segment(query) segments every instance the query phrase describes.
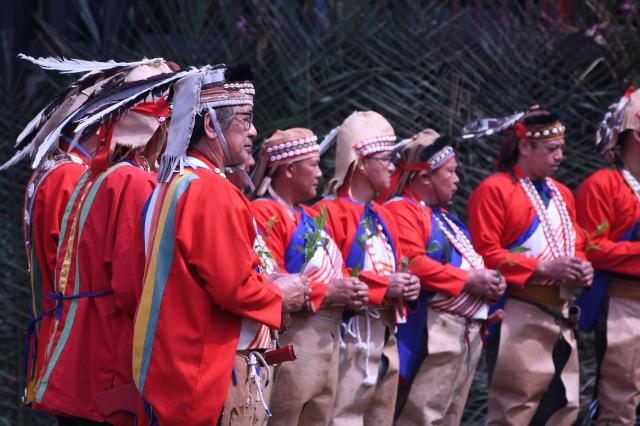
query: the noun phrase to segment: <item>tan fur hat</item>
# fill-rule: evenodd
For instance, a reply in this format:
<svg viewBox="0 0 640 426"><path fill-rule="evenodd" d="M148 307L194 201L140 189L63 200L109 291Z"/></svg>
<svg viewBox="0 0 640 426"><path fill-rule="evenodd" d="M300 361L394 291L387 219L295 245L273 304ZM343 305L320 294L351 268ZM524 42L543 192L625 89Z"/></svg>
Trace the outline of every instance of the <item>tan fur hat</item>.
<svg viewBox="0 0 640 426"><path fill-rule="evenodd" d="M119 119L113 131L111 150L118 146L122 146L135 149L146 145L155 133L159 126L165 123L167 117L160 114L144 113L134 107L123 114ZM173 72L166 63L158 63L139 66L131 70L125 79L125 83L143 80L156 75Z"/></svg>
<svg viewBox="0 0 640 426"><path fill-rule="evenodd" d="M335 170L333 179L329 182L326 193L334 193L344 182L353 164L362 159L379 152L390 152L394 147L396 138L393 128L383 116L373 111L355 111L345 120L338 130L337 139Z"/></svg>
<svg viewBox="0 0 640 426"><path fill-rule="evenodd" d="M618 145L619 135L628 130L640 131L640 89L636 91L632 85L619 101L609 106L608 110L600 124L596 136L596 145L602 153L609 155L615 151Z"/></svg>

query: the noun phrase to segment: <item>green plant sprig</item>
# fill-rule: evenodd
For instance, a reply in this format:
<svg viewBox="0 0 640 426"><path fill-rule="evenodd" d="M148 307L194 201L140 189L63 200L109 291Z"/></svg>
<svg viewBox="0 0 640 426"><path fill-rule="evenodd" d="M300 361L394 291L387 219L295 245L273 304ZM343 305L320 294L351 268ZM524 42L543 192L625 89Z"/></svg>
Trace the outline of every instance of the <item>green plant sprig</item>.
<svg viewBox="0 0 640 426"><path fill-rule="evenodd" d="M588 253L593 250L600 250L601 252L602 248L593 242L594 239L608 229L610 224L605 220L599 225L593 233L591 233L584 228L583 227L583 231L586 237L587 241L584 252Z"/></svg>
<svg viewBox="0 0 640 426"><path fill-rule="evenodd" d="M509 267L513 267L517 265L516 261L512 260L511 255L514 254L523 254L531 250L527 247L521 246L517 246L508 250L509 254L499 263L495 270L498 273L499 277L503 277L502 270L503 264Z"/></svg>
<svg viewBox="0 0 640 426"><path fill-rule="evenodd" d="M323 236L323 231L326 225L328 218L328 212L326 207L322 206L319 214L312 218L315 226L315 230L309 229L303 234L304 246L294 246L294 249L300 252L304 255L304 261L300 272L302 273L306 268L308 264L314 256L318 248L326 246L327 238Z"/></svg>
<svg viewBox="0 0 640 426"><path fill-rule="evenodd" d="M363 253L365 252L366 244L368 240L373 238L374 234L371 231L372 227L372 223L369 216L365 215L359 225L363 228L364 231L363 234L356 238L355 242ZM358 265L351 270L350 276L355 277L359 276L362 271L362 267Z"/></svg>

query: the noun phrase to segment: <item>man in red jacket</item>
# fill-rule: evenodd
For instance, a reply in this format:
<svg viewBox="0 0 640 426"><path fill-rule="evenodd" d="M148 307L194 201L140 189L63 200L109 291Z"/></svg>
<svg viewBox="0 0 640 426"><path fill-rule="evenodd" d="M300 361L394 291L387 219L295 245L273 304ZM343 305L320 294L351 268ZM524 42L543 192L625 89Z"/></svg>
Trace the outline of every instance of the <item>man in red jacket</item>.
<svg viewBox="0 0 640 426"><path fill-rule="evenodd" d="M68 202L62 222L56 262L55 292L49 295L56 305L51 322L49 343L42 357L42 373L36 385L34 407L58 414L60 424L75 424L91 421L125 425L133 423L137 393L133 384L130 362L134 313L137 297L140 293L144 263L144 253L140 219L144 205L155 184L149 165L155 163L154 155L164 144L162 126L168 115L168 105L163 98L139 103L126 113L102 125L97 137L98 145L89 169L79 180ZM172 72L164 62L137 66L128 71L124 84Z"/></svg>
<svg viewBox="0 0 640 426"><path fill-rule="evenodd" d="M72 148L70 142L75 134L68 129L47 152L43 159L33 164L35 170L27 184L23 214L23 229L31 284L32 304L32 317L27 330L25 369L26 387L23 402L30 405L34 398L34 388L41 374L42 356L46 351L55 301L48 297L54 290L56 256L62 220L67 203L78 181L89 165L95 149L96 140L95 135L86 135ZM17 146L22 147L0 170L6 169L40 148L51 132L55 129L72 113L83 105L91 95L103 86L113 86L124 70L132 68L123 63L85 75L66 88L29 123L17 138ZM24 56L27 60L39 64L38 60Z"/></svg>
<svg viewBox="0 0 640 426"><path fill-rule="evenodd" d="M472 194L468 204L469 227L474 247L483 258L487 267L500 270L509 285L504 309L506 316L490 346L488 360L491 376L489 399L488 425L505 424L519 425L534 422L571 425L577 417L579 402L579 376L577 347L571 324L567 319L569 304L574 298L574 289L590 286L594 270L585 259L583 234L576 222L573 196L568 188L551 178L562 162L565 128L556 116L534 108L512 126L511 138L505 143L499 165L501 172L486 178Z"/></svg>
<svg viewBox="0 0 640 426"><path fill-rule="evenodd" d="M329 425L337 389L340 346L337 332L342 321L344 306L361 307L367 303L368 288L355 277L342 278L343 262L341 252L323 228L324 214L301 204L315 197L319 178L321 177L319 147L316 137L310 129L294 128L282 131L278 130L262 144L260 166L255 177L259 198L252 202L252 206L262 234L281 272L299 273L311 281L311 298L301 311L292 314L292 324L279 335L280 345L293 344L298 353L298 361L279 365L271 404L273 416L268 423L275 425Z"/></svg>
<svg viewBox="0 0 640 426"><path fill-rule="evenodd" d="M166 151L163 155L158 175L159 184L151 197L143 220L147 259L143 290L135 320L133 362L134 379L153 416L161 424L212 425L219 421L223 424L263 424L268 413L264 387L269 385L269 369L261 356L272 345L270 328L279 329L282 312L298 311L305 300L304 286L298 277L284 276L275 285L258 272L260 261L254 250L256 231L250 204L238 188L226 179L227 173L238 173L248 180L244 166L256 130L253 124L253 89L250 72L244 68L207 67L185 72L173 87L173 110ZM243 388L244 392L230 392L229 395L241 395L237 401L228 401L232 412L221 412L230 389Z"/></svg>
<svg viewBox="0 0 640 426"><path fill-rule="evenodd" d="M460 424L465 405L482 349L481 327L488 317L490 301L498 301L507 285L495 271L485 269L483 259L473 248L466 226L446 208L452 203L458 182L456 156L450 138L440 136L429 128L414 137L403 149L394 178L398 183L392 186L396 195L384 206L394 214L400 231L400 244L403 254L411 260L410 271L420 278L422 290L418 309L409 313L407 323L398 325L398 341L400 360L400 374L405 384L400 389L396 425Z"/></svg>
<svg viewBox="0 0 640 426"><path fill-rule="evenodd" d="M329 183L326 191L330 194L315 206L327 209L328 217L326 229L341 251L345 265L344 276L356 276L369 286L369 307L359 311L345 310L343 330L344 347L340 357L338 389L331 422L337 425L359 423L374 425L392 423L398 385L398 349L394 331L396 323L406 321L406 302L417 299L420 290L418 278L403 270L402 255L398 241L399 235L393 215L373 199L388 187L393 169L390 156L396 138L392 127L384 117L373 111L356 111L346 119L337 132L336 167L334 176Z"/></svg>
<svg viewBox="0 0 640 426"><path fill-rule="evenodd" d="M576 193L576 202L578 223L584 228L591 248L586 255L597 270L593 291L581 295L582 312L589 313L582 322L583 327L589 330L596 328L596 356L598 363L598 374L595 398L599 409L597 424L633 424L636 420L636 409L640 402L640 382L637 377L640 370L640 360L635 354L640 346L640 122L640 89L633 92L629 91L620 101L612 105L600 126L596 141L600 150L614 167L601 169L585 180Z"/></svg>

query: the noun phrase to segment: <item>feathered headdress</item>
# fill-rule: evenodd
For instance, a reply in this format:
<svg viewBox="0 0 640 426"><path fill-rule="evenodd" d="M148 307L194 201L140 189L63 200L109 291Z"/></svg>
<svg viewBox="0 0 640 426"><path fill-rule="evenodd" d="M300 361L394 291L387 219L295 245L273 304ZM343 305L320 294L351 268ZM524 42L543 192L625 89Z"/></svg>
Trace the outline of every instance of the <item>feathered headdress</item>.
<svg viewBox="0 0 640 426"><path fill-rule="evenodd" d="M564 138L565 132L565 127L555 115L541 109L538 105L534 105L527 112L520 112L501 118L482 118L465 125L458 140L468 140L490 136L505 131L510 131L514 136L506 141L503 145L495 166L496 170L512 166L511 162L517 158L517 149L518 140L522 139L533 141L546 142Z"/></svg>
<svg viewBox="0 0 640 426"><path fill-rule="evenodd" d="M229 149L216 113L215 108L228 106L253 105L255 90L251 81L253 75L248 66L242 65L231 67L222 64L213 66L209 65L197 70L193 70L179 77L173 87L172 115L170 124L166 149L161 159L160 167L158 171L158 182L168 182L176 168L182 170L184 166L184 161L193 130L196 115L206 112L210 115L216 134L225 158L225 169L231 173L235 172L243 175L248 186L253 190L253 183L244 169L244 164L236 164L230 153Z"/></svg>
<svg viewBox="0 0 640 426"><path fill-rule="evenodd" d="M3 170L17 163L27 156L33 156L36 151L41 152L45 150L44 154L38 155L32 166L37 167L44 155L53 147L57 140L51 143L49 136L69 114L73 113L87 101L93 93L98 92L105 86L119 84L127 77L123 71L131 70L142 65L157 65L164 62L162 58L149 59L133 62L120 62L110 61L104 62L57 58L40 58L36 59L20 53L20 58L35 64L47 70L54 70L64 74L73 73L83 73L85 74L54 97L25 127L16 140L15 147L20 149L12 158L0 167ZM44 149L40 149L46 139L49 145Z"/></svg>
<svg viewBox="0 0 640 426"><path fill-rule="evenodd" d="M480 138L490 136L499 133L512 127L525 115L525 112L519 112L508 116L499 118L481 118L465 125L459 138L461 140L467 140Z"/></svg>
<svg viewBox="0 0 640 426"><path fill-rule="evenodd" d="M627 90L623 97L617 102L610 105L598 127L595 139L595 144L600 153L605 153L616 147L619 135L625 130L631 129L636 130L640 130L640 121L638 114L640 111L640 90L636 90L632 84Z"/></svg>

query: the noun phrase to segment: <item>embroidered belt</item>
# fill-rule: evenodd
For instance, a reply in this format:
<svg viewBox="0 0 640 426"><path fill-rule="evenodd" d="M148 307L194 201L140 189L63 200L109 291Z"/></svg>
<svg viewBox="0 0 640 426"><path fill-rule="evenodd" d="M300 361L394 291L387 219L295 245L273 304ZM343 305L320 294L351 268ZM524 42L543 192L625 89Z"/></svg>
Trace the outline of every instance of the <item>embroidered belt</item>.
<svg viewBox="0 0 640 426"><path fill-rule="evenodd" d="M572 331L577 342L580 345L578 325L580 318L580 307L576 305L569 306L568 311L568 317L564 316L561 311L555 311L553 307L558 307L562 307L566 302L559 298L559 287L555 286L551 287L526 287L523 289L510 288L508 297L521 302L529 304L536 307L553 318L558 325L564 325ZM555 294L556 302L551 303L554 299L554 293L549 290L555 289L557 294ZM549 305L554 305L550 308Z"/></svg>
<svg viewBox="0 0 640 426"><path fill-rule="evenodd" d="M615 278L611 281L608 293L609 297L615 297L636 300L640 300L640 279L633 279Z"/></svg>

